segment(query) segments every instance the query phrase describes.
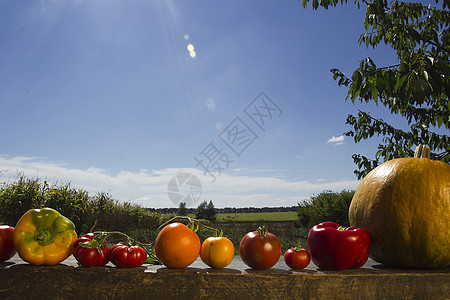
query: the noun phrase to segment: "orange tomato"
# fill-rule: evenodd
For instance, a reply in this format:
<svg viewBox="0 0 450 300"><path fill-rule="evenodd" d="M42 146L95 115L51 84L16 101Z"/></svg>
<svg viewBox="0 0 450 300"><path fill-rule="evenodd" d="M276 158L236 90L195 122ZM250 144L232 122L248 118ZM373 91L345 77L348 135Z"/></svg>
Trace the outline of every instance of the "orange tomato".
<svg viewBox="0 0 450 300"><path fill-rule="evenodd" d="M217 269L226 267L230 264L234 257L234 246L232 242L228 238L224 237L209 237L202 244L200 252L200 256L203 262L209 266Z"/></svg>
<svg viewBox="0 0 450 300"><path fill-rule="evenodd" d="M169 268L181 269L186 267L193 263L197 258L199 254L201 246L200 240L196 234L186 226L180 223L171 223L163 228L159 233L155 241L155 253L160 262Z"/></svg>

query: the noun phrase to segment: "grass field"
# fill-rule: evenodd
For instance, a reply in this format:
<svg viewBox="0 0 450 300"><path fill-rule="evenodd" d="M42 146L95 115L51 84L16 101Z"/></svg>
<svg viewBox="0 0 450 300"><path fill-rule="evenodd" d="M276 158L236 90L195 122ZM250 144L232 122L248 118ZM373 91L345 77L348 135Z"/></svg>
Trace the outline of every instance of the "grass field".
<svg viewBox="0 0 450 300"><path fill-rule="evenodd" d="M216 214L216 222L235 222L256 221L293 221L297 219L297 212L262 212L260 213L228 213Z"/></svg>

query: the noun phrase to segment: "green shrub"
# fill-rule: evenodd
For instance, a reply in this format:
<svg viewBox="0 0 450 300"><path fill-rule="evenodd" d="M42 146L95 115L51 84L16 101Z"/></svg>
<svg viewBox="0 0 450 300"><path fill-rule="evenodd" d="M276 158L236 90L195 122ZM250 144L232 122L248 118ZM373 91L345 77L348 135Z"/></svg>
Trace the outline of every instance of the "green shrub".
<svg viewBox="0 0 450 300"><path fill-rule="evenodd" d="M137 239L134 235L148 239L153 237L160 224L170 216L161 217L158 213L154 213L138 205L127 202L120 202L114 199L107 193L98 193L94 196L90 196L86 190L73 188L70 183L50 185L47 181L42 181L37 178L26 178L23 174L19 174L13 182L3 182L0 187L0 223L14 226L22 215L30 209L35 208L51 207L70 219L74 222L78 234L84 234L92 230L119 231L126 233Z"/></svg>
<svg viewBox="0 0 450 300"><path fill-rule="evenodd" d="M344 190L339 193L329 191L325 191L300 204L297 210L299 222L299 227L310 228L313 226L322 222L329 221L335 222L343 226L349 226L348 213L349 207L355 191L351 191Z"/></svg>
<svg viewBox="0 0 450 300"><path fill-rule="evenodd" d="M9 225L14 226L22 215L31 208L39 207L39 203L44 201L45 188L41 184L38 179L25 178L23 175L19 175L16 181L8 184L4 183L0 190L0 222Z"/></svg>
<svg viewBox="0 0 450 300"><path fill-rule="evenodd" d="M74 222L76 228L81 230L86 223L88 217L92 212L91 202L87 191L79 189L72 188L69 183L59 186L46 187L42 202L37 205L37 207L50 207L56 210ZM47 186L46 181L43 186Z"/></svg>
<svg viewBox="0 0 450 300"><path fill-rule="evenodd" d="M307 239L310 229L310 228L305 227L295 228L294 226L294 234L293 234L295 238L306 239Z"/></svg>

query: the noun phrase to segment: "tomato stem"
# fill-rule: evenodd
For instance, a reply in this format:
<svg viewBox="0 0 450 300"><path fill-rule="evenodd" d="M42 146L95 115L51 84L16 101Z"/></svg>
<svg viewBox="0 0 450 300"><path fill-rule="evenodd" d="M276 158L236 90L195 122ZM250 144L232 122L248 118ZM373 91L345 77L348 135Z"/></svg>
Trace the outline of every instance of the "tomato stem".
<svg viewBox="0 0 450 300"><path fill-rule="evenodd" d="M292 249L297 252L298 252L303 249L306 249L301 245L303 244L299 241L296 246L295 245Z"/></svg>
<svg viewBox="0 0 450 300"><path fill-rule="evenodd" d="M263 236L267 236L268 234L268 230L266 226L260 226L257 230L259 234L259 235Z"/></svg>

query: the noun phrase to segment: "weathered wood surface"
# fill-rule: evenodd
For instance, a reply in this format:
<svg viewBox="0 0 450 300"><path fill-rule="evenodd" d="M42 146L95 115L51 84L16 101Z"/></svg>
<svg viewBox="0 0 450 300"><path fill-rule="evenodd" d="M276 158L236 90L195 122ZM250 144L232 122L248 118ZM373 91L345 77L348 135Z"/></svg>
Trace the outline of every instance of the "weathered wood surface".
<svg viewBox="0 0 450 300"><path fill-rule="evenodd" d="M13 259L0 264L0 299L137 299L263 299L416 299L450 299L450 268L430 270L410 270L389 268L370 260L360 269L339 271L321 270L311 263L306 269L299 271L290 270L282 259L271 269L260 271L248 269L237 255L229 267L219 270L209 268L199 260L189 267L181 270L168 269L162 266L145 265L139 268L123 269L115 267L110 263L104 267L81 268L72 257L57 266L32 266L22 261L16 255Z"/></svg>

